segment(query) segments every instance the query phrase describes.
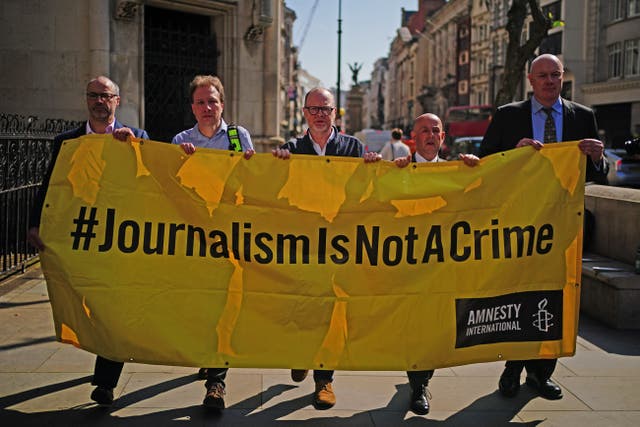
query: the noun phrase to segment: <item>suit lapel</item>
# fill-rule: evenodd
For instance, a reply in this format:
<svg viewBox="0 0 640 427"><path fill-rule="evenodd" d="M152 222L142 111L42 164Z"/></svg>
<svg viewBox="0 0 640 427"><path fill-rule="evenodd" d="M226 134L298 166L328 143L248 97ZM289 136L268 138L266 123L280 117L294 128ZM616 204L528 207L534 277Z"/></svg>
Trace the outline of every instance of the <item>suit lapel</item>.
<svg viewBox="0 0 640 427"><path fill-rule="evenodd" d="M562 134L562 141L569 141L575 139L571 136L575 134L573 127L575 124L575 112L571 103L561 97L561 102L563 107Z"/></svg>
<svg viewBox="0 0 640 427"><path fill-rule="evenodd" d="M533 138L534 133L533 132L532 111L531 100L530 98L523 103L525 122L521 125L523 125L523 129L527 129L527 134L529 138Z"/></svg>

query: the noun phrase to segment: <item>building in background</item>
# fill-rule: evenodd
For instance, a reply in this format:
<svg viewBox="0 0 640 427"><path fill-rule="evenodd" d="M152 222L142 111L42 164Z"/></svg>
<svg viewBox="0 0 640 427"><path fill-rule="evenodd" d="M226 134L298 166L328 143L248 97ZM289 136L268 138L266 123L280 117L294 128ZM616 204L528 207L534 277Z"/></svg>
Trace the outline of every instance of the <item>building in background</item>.
<svg viewBox="0 0 640 427"><path fill-rule="evenodd" d="M638 132L640 125L640 0L635 0L589 1L586 22L593 31L582 31L586 43L585 74L585 84L577 88L581 93L582 102L594 107L599 127L603 132L607 145L620 148L623 142Z"/></svg>
<svg viewBox="0 0 640 427"><path fill-rule="evenodd" d="M106 74L120 85L122 102L117 115L121 121L146 129L154 139L168 141L177 131L194 125L189 103L188 84L195 74L214 74L220 76L225 86L225 120L240 123L250 130L257 149L267 148L282 139L282 122L290 112L287 94L291 77L289 64L296 61L286 57L296 55L289 42L294 14L286 9L283 0L204 1L200 0L148 0L144 1L108 0L25 2L21 0L3 0L0 21L3 42L0 46L2 104L0 112L75 120L85 119L84 93L86 82L95 75Z"/></svg>
<svg viewBox="0 0 640 427"><path fill-rule="evenodd" d="M508 36L506 28L511 0L451 0L444 2L418 0L416 12L402 10L398 34L390 44L388 57L378 60L372 74L370 87L365 95L367 110L364 122L374 128L379 123L384 130L394 127L406 128L416 115L429 110L443 117L449 107L492 104L500 87L505 64ZM594 108L603 137L608 145L618 147L640 129L640 0L539 0L544 13L555 21L536 53L551 53L558 56L566 66L562 96ZM526 99L532 90L526 78L527 70L523 70L521 82L513 100ZM372 114L375 104L384 105L381 122L377 122ZM523 40L528 39L529 18L522 29ZM385 66L377 65L385 60Z"/></svg>

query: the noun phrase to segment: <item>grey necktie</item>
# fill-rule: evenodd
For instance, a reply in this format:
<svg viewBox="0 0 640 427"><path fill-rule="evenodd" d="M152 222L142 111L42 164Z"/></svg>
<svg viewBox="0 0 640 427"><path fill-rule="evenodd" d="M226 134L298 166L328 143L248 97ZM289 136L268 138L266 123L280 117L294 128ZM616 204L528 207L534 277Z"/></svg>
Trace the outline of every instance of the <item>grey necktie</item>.
<svg viewBox="0 0 640 427"><path fill-rule="evenodd" d="M544 133L544 139L543 143L557 142L555 122L552 115L552 108L547 108L543 107L542 110L546 113L547 117L545 122Z"/></svg>

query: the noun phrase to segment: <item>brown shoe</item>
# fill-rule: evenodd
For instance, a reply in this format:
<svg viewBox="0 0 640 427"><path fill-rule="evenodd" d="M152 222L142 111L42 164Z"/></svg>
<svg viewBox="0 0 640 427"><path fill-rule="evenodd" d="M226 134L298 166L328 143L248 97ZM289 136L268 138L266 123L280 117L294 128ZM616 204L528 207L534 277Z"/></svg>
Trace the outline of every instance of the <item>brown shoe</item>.
<svg viewBox="0 0 640 427"><path fill-rule="evenodd" d="M225 408L224 398L225 392L225 388L223 384L217 382L208 386L203 405L208 408L222 410Z"/></svg>
<svg viewBox="0 0 640 427"><path fill-rule="evenodd" d="M314 404L317 409L327 409L332 407L335 405L336 401L335 395L333 391L331 382L326 381L320 381L315 384L314 400Z"/></svg>
<svg viewBox="0 0 640 427"><path fill-rule="evenodd" d="M292 369L291 372L291 379L295 382L302 382L307 376L309 371L307 370Z"/></svg>

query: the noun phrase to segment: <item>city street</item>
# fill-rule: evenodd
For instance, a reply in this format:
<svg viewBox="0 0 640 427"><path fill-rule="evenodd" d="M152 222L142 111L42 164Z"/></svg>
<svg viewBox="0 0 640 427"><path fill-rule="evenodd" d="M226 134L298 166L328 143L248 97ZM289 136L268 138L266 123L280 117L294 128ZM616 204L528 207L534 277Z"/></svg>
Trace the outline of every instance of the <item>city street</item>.
<svg viewBox="0 0 640 427"><path fill-rule="evenodd" d="M117 399L111 409L97 407L90 399L94 355L55 340L51 310L45 282L38 267L0 283L0 425L5 426L135 425L146 426L180 425L263 426L279 425L310 426L383 426L406 425L499 426L507 425L548 426L639 426L640 421L640 331L614 330L586 317L581 317L577 354L573 357L559 360L553 379L563 387L564 399L551 401L537 397L524 383L517 398L505 399L499 393L496 386L504 363L499 362L471 365L437 370L429 388L432 397L430 415L418 416L408 411L409 385L404 372L337 372L334 382L337 403L333 409L317 411L311 405L313 382L310 377L301 383L293 383L287 370L247 369L231 369L227 378L226 410L221 414L207 412L201 405L204 394L204 382L196 378L196 368L126 364L115 394Z"/></svg>

